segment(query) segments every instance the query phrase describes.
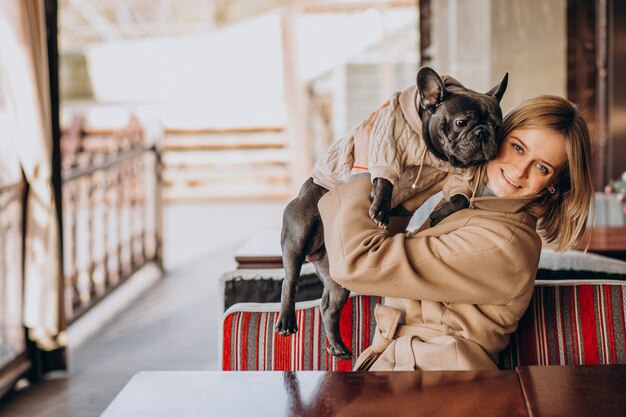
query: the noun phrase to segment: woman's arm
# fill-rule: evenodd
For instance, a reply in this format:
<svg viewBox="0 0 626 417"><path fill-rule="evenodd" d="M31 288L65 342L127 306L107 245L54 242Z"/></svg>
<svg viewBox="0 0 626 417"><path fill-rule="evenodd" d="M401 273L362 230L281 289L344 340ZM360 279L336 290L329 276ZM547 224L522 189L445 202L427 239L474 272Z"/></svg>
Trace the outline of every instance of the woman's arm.
<svg viewBox="0 0 626 417"><path fill-rule="evenodd" d="M474 225L470 222L449 233L437 236L428 236L422 233L407 239L404 234L389 235L375 225L368 215L371 185L368 178L360 178L342 185L332 190L321 199L318 205L324 226L326 247L329 258L331 276L341 285L353 291L363 294L445 302L480 304L504 304L515 298L534 277L538 262L539 247L533 231L519 229L514 237L510 229L499 227L490 228L490 223L498 223L490 220Z"/></svg>

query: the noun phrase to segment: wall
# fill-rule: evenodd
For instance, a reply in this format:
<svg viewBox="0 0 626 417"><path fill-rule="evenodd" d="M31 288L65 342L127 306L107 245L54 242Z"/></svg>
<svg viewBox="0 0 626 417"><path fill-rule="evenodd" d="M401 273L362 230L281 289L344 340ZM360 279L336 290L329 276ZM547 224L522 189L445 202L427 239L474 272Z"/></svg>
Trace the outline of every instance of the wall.
<svg viewBox="0 0 626 417"><path fill-rule="evenodd" d="M498 83L505 72L509 72L509 87L502 103L503 110L507 112L523 100L541 94L554 94L562 96L567 95L566 52L567 39L566 26L566 0L533 0L519 1L497 0L439 0L432 2L433 23L432 66L441 72L450 74L469 87L478 91L486 91Z"/></svg>

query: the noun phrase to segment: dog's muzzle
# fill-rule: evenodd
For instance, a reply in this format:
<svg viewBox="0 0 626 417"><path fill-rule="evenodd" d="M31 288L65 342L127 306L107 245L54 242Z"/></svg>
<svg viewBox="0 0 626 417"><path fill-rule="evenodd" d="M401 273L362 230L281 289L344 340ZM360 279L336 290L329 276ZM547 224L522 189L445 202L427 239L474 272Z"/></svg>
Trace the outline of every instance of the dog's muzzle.
<svg viewBox="0 0 626 417"><path fill-rule="evenodd" d="M466 167L487 161L495 158L498 148L495 134L493 130L483 126L478 126L468 133L457 142L453 152L448 155L452 164L456 166L462 166Z"/></svg>

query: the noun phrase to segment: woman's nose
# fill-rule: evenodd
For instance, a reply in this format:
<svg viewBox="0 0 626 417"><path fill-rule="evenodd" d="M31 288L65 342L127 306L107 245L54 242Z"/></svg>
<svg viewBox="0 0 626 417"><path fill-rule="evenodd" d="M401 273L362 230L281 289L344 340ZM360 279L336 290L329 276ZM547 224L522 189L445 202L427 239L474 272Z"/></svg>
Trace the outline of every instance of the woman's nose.
<svg viewBox="0 0 626 417"><path fill-rule="evenodd" d="M528 171L530 167L530 165L527 161L523 160L518 160L514 165L514 173L515 177L520 178L526 178L528 174Z"/></svg>

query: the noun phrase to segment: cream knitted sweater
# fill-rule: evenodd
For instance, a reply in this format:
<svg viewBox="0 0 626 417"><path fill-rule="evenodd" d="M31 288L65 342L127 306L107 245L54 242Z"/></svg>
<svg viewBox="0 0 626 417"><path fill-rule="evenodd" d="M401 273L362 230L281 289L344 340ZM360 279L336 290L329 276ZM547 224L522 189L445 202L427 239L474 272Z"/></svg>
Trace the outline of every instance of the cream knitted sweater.
<svg viewBox="0 0 626 417"><path fill-rule="evenodd" d="M472 196L473 180L476 168L456 168L449 163L438 158L428 150L422 138L422 125L417 108L417 87L412 87L402 92L395 92L391 98L375 111L378 115L369 142L368 168L372 179L380 177L389 180L394 186L392 200L392 208L414 194L428 190L432 195L440 190L433 186L449 176L443 187L445 200L456 194L465 195L468 199ZM350 175L354 160L354 134L360 124L349 131L347 135L335 142L317 162L311 175L315 183L326 188L331 189L345 182Z"/></svg>

